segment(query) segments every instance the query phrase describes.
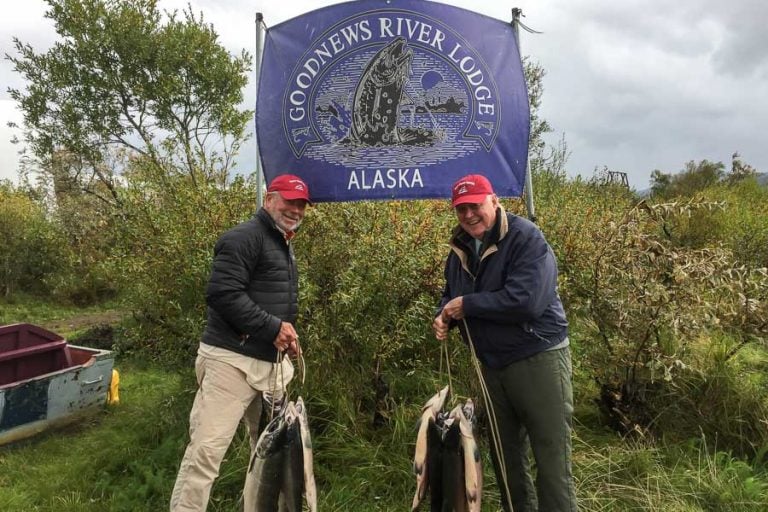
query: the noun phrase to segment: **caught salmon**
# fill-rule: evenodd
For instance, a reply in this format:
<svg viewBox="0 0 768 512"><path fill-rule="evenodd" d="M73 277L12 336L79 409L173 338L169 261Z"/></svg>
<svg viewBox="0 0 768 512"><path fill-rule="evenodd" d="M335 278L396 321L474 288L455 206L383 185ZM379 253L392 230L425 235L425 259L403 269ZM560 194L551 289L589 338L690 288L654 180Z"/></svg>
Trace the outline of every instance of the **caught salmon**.
<svg viewBox="0 0 768 512"><path fill-rule="evenodd" d="M282 464L281 471L280 512L302 512L302 499L304 487L303 465L304 467L300 428L300 424L297 411L294 402L288 402L285 413L285 442L282 448L283 453L281 458Z"/></svg>
<svg viewBox="0 0 768 512"><path fill-rule="evenodd" d="M461 442L464 465L464 487L466 496L467 508L468 512L480 512L481 508L483 475L480 452L474 436L474 427L476 420L474 409L474 404L471 399L468 399L465 404L457 413L461 435Z"/></svg>
<svg viewBox="0 0 768 512"><path fill-rule="evenodd" d="M312 445L306 409L302 398L298 397L295 406L299 423L303 460L304 491L308 509L311 512L316 512L317 508L317 492L314 475L313 464L313 456Z"/></svg>
<svg viewBox="0 0 768 512"><path fill-rule="evenodd" d="M429 492L430 496L430 511L435 512L480 512L482 493L482 469L480 452L474 436L475 415L473 402L470 398L462 405L457 406L448 413L441 410L445 402L446 388L429 400L423 409L417 439L414 461L414 471L417 476L417 487L411 509L416 510Z"/></svg>
<svg viewBox="0 0 768 512"><path fill-rule="evenodd" d="M257 441L249 466L247 479L249 483L244 493L243 503L245 512L301 512L303 508L303 500L306 496L308 511L316 512L317 504L317 493L314 479L312 449L306 410L303 400L299 397L296 402L288 402L273 419L269 422Z"/></svg>
<svg viewBox="0 0 768 512"><path fill-rule="evenodd" d="M448 386L446 386L427 401L422 410L422 414L419 423L413 465L413 470L416 475L417 482L416 489L412 504L412 510L416 510L425 497L428 488L429 480L428 435L430 428L430 419L434 425L438 414L443 407L448 393Z"/></svg>
<svg viewBox="0 0 768 512"><path fill-rule="evenodd" d="M442 453L442 495L440 495L433 489L431 493L432 499L432 510L438 510L442 512L467 512L464 481L464 465L461 441L462 437L459 422L456 417L456 409L454 409L446 421L447 427L443 438ZM439 510L435 506L435 501L439 502Z"/></svg>
<svg viewBox="0 0 768 512"><path fill-rule="evenodd" d="M278 503L280 499L284 452L283 448L286 444L286 423L284 414L280 414L271 420L259 437L249 465L249 476L250 486L244 491L244 508L246 512L256 511L265 512L278 510Z"/></svg>

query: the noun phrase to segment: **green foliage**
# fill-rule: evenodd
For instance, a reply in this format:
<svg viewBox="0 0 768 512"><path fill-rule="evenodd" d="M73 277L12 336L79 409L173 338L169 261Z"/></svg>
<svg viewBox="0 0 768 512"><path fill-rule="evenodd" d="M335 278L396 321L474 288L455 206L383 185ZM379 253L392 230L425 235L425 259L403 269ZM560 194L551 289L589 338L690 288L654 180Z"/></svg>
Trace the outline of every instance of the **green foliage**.
<svg viewBox="0 0 768 512"><path fill-rule="evenodd" d="M202 331L205 314L204 292L210 270L213 247L219 235L237 223L245 220L254 212L255 184L240 177L227 184L222 177L196 181L183 174L171 175L148 160L136 160L128 176L127 184L119 189L121 212L113 219L114 242L104 266L117 283L128 306L139 320L132 328L134 341L133 350L148 349L155 357L171 362L186 361L195 349Z"/></svg>
<svg viewBox="0 0 768 512"><path fill-rule="evenodd" d="M696 198L688 200L696 202L707 201L712 206L670 220L664 224L665 233L675 244L698 248L709 246L721 245L729 249L741 264L756 267L768 267L768 188L759 185L754 177L747 177L735 182L723 182L703 190L697 194Z"/></svg>
<svg viewBox="0 0 768 512"><path fill-rule="evenodd" d="M115 176L128 165L131 159L140 156L168 169L179 168L194 180L196 173L207 174L232 167L232 158L243 139L245 123L251 118L251 113L238 111L251 59L246 52L234 58L221 46L213 29L190 11L185 11L181 21L175 11L163 19L155 0L47 0L51 8L45 15L53 20L60 39L46 53L38 53L29 45L15 38L17 57L9 57L15 69L28 83L26 90L10 89L11 97L17 101L24 115L24 141L45 172L52 172L59 154L66 153L68 162L61 170L87 190L99 182L109 193L105 200L117 202Z"/></svg>
<svg viewBox="0 0 768 512"><path fill-rule="evenodd" d="M763 347L752 345L744 348L742 340L720 333L714 333L709 336L702 336L691 343L690 367L677 378L674 386L670 386L665 396L655 404L659 423L668 426L665 430L667 439L683 440L703 435L736 454L740 456L757 457L768 452L768 434L765 429L765 422L768 417L768 399L765 392L768 387L766 371L768 367L768 354Z"/></svg>
<svg viewBox="0 0 768 512"><path fill-rule="evenodd" d="M0 182L0 295L6 297L15 292L44 293L51 289L49 281L57 272L60 260L66 256L66 243L56 225L48 219L44 210L25 193L6 182Z"/></svg>
<svg viewBox="0 0 768 512"><path fill-rule="evenodd" d="M720 234L720 241L732 251L739 262L744 265L756 267L768 267L768 188L759 185L754 178L747 178L730 187L724 186L715 187L706 193L714 200L725 202L725 209L718 219L714 231Z"/></svg>
<svg viewBox="0 0 768 512"><path fill-rule="evenodd" d="M629 211L621 222L607 227L598 239L601 247L589 261L591 266L579 292L588 307L585 311L593 321L597 342L589 356L592 373L601 386L601 405L620 431L643 431L653 424L659 397L666 396L680 373L690 366L690 343L695 335L717 325L743 335L764 333L768 312L764 290L768 289L768 277L764 271L739 268L728 253L713 249L686 250L676 247L655 233L654 224L663 218L684 213L691 204L679 211L665 205L650 206L642 203Z"/></svg>
<svg viewBox="0 0 768 512"><path fill-rule="evenodd" d="M54 219L67 245L67 258L61 261L60 271L54 284L57 295L80 305L94 304L116 296L116 288L112 278L104 269L102 264L114 240L115 229L113 225L116 219L112 215L113 208L108 199L114 191L98 181L87 187L82 187L78 181L63 170L73 163L73 156L59 151L52 162L51 172L47 176L50 180L42 179L36 187L29 186L35 193L39 202L46 205L49 217Z"/></svg>
<svg viewBox="0 0 768 512"><path fill-rule="evenodd" d="M652 193L653 197L663 198L667 199L680 196L690 196L697 192L717 183L724 177L725 167L722 162L711 162L707 160L702 160L698 164L693 161L687 162L683 170L676 174L666 174L659 170L654 170L651 175Z"/></svg>
<svg viewBox="0 0 768 512"><path fill-rule="evenodd" d="M601 404L607 423L619 431L640 433L676 431L680 425L672 420L682 410L680 404L697 398L696 376L707 380L715 370L691 350L696 339L712 330L726 330L734 340L731 357L753 342L765 339L768 283L764 269L745 265L728 250L712 243L696 248L682 242L679 227L691 222L704 233L707 227L695 223L705 215L721 213L719 205L699 199L652 205L643 202L636 206L627 191L614 186L568 179L561 173L543 172L535 175L534 186L540 223L560 262L560 290L570 317L581 326L574 346L576 378L580 383L595 381L598 385L592 395ZM757 433L766 419L766 410L750 403L750 412L741 419ZM708 423L713 432L729 420L715 421L697 408L685 409L692 422ZM759 448L764 439L757 435L752 449L733 435L724 440L729 447L743 454ZM724 380L721 392L743 397L735 378ZM589 398L589 388L582 388L576 393ZM749 191L749 179L738 185ZM762 209L762 205L745 208L750 212ZM740 189L730 188L736 198Z"/></svg>
<svg viewBox="0 0 768 512"><path fill-rule="evenodd" d="M713 445L708 444L706 435L678 444L624 443L618 446L599 438L588 441L578 436L574 447L579 510L623 511L633 510L694 512L703 510L740 512L764 510L767 504L765 496L768 484L765 473Z"/></svg>
<svg viewBox="0 0 768 512"><path fill-rule="evenodd" d="M113 295L117 284L133 281L115 259L124 251L132 270L141 272L143 264L151 265L146 243L163 242L160 251L189 250L193 273L200 270L196 263L201 250L194 235L188 245L178 236L179 244L167 243L169 234L181 235L184 228L199 236L192 218L201 210L206 218L227 216L207 209L220 203L207 201L207 195L222 196L214 189L223 188L252 113L238 110L251 60L246 52L234 58L221 45L213 28L189 11L161 14L155 0L49 0L48 18L53 20L60 38L48 52L40 53L16 38L17 55L7 57L27 83L26 90L10 89L10 93L24 114L24 140L35 161L43 183L36 191L51 219L55 219L66 249L59 259L59 271L50 285L60 294L80 303L94 302ZM185 309L191 295L182 277L180 296L152 315L164 322L170 308ZM174 222L176 211L170 212L172 226L164 236L166 214L158 210L156 219L147 220L147 213L162 206L181 209L181 223ZM230 216L205 231L205 244ZM137 256L129 252L135 246L142 251ZM148 199L157 201L152 205L141 204ZM139 304L135 292L130 299ZM169 297L161 288L160 297ZM186 189L174 183L186 183Z"/></svg>
<svg viewBox="0 0 768 512"><path fill-rule="evenodd" d="M376 411L374 382L384 379L393 382L420 369L437 367L439 345L431 333L431 320L442 288L443 264L448 251L447 240L454 217L447 203L432 201L393 201L332 204L321 204L309 212L295 243L301 271L301 286L299 331L307 359L312 364L307 373L317 372L318 393L349 394L371 419L375 412L388 415L387 406L383 405ZM426 380L423 394L434 386ZM339 362L344 364L345 372L338 373Z"/></svg>

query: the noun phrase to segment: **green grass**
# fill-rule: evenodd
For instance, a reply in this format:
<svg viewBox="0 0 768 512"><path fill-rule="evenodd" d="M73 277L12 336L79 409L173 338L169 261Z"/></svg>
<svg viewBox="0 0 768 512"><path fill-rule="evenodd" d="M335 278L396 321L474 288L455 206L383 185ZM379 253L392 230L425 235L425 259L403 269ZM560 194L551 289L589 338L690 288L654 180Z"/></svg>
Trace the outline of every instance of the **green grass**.
<svg viewBox="0 0 768 512"><path fill-rule="evenodd" d="M74 426L42 434L28 440L0 448L0 511L7 512L140 512L166 510L187 437L188 416L195 390L192 366L178 370L119 357L115 365L121 373L120 402ZM580 511L708 511L768 511L768 476L764 452L757 457L761 462L753 464L718 448L717 441L701 435L689 440L664 439L635 442L624 440L602 427L592 401L595 389L577 379L576 429L574 439L574 468ZM360 390L348 389L349 374L332 381L314 382L312 372L302 392L307 403L314 443L315 469L321 511L393 511L409 509L416 481L410 469L418 415L434 384L422 375L391 377L392 406L387 427L372 429L370 412L362 402ZM231 512L237 510L248 459L248 442L241 428L229 450L212 493L209 512ZM83 311L28 300L2 307L2 319L24 313L23 321L39 323L70 319L73 312L83 315ZM484 511L499 511L499 496L489 460L488 443L480 440L485 462ZM750 347L740 356L742 365L766 368L765 350ZM86 317L110 309L105 307L86 310ZM417 404L410 397L423 395L423 400Z"/></svg>
<svg viewBox="0 0 768 512"><path fill-rule="evenodd" d="M186 439L187 417L194 390L193 372L171 373L159 368L121 364L120 404L74 427L49 433L0 449L0 509L7 512L52 511L140 511L165 510ZM628 443L594 426L577 424L574 448L575 471L580 510L589 511L763 511L768 493L768 476L747 463L717 450L702 438L682 444ZM350 423L349 418L326 420L312 414L314 407L322 414L344 408L342 404L313 403L308 404L315 445L315 469L318 485L320 510L406 511L413 496L414 482L410 466L417 408L411 405L397 407L388 427L371 431L360 418ZM241 431L230 449L215 487L209 511L235 511L247 461L247 443ZM483 443L486 459L485 510L498 510L498 495L487 456L487 445Z"/></svg>
<svg viewBox="0 0 768 512"><path fill-rule="evenodd" d="M160 368L118 363L121 374L121 403L74 427L49 433L0 449L0 510L7 512L52 511L134 511L165 510L186 439L187 418L194 391L193 371L169 372ZM594 425L578 424L574 446L574 460L580 511L670 510L675 511L764 511L768 505L768 475L700 439L681 444L651 443L628 443ZM394 511L408 509L415 485L410 466L418 406L397 406L387 428L370 430L365 419L347 414L331 418L328 412L349 410L344 403L325 403L308 401L315 444L315 469L318 485L320 510ZM246 438L241 430L231 448L214 489L209 511L236 511L248 456ZM487 457L487 444L483 443L486 459L485 511L498 510L498 495Z"/></svg>
<svg viewBox="0 0 768 512"><path fill-rule="evenodd" d="M113 323L120 315L118 302L108 302L86 307L63 304L54 300L21 294L16 294L7 298L0 297L0 325L19 323L32 323L54 331L58 334L67 337L75 335L84 328L97 323L102 319L107 323Z"/></svg>
<svg viewBox="0 0 768 512"><path fill-rule="evenodd" d="M654 511L764 511L768 505L768 475L725 452L718 452L701 439L682 444L660 443L630 443L606 436L595 436L593 432L580 430L574 446L577 492L580 502L580 510L605 511L649 510Z"/></svg>
<svg viewBox="0 0 768 512"><path fill-rule="evenodd" d="M194 390L193 370L180 373L133 361L120 361L119 356L114 365L120 373L120 403L70 427L47 432L30 439L0 448L0 511L141 511L165 509L187 434L187 417ZM122 316L115 302L85 308L66 305L29 296L17 295L0 303L0 324L31 323L50 329L76 343L77 337L94 325L113 323ZM232 510L227 505L222 510Z"/></svg>
<svg viewBox="0 0 768 512"><path fill-rule="evenodd" d="M116 364L121 374L120 403L75 426L50 432L13 445L0 448L0 511L103 511L160 510L174 473L185 428L181 410L187 407L187 393L181 376L155 369Z"/></svg>

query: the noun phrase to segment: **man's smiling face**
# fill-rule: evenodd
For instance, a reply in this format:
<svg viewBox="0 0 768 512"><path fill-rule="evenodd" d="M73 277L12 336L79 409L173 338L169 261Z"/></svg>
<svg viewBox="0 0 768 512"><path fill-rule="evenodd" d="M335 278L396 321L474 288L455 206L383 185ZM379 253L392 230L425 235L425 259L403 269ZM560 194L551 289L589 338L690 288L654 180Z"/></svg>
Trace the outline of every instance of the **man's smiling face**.
<svg viewBox="0 0 768 512"><path fill-rule="evenodd" d="M494 194L488 194L481 203L464 203L456 206L455 210L459 223L463 230L476 239L482 239L484 233L492 227L496 219L496 211L498 207L498 197Z"/></svg>

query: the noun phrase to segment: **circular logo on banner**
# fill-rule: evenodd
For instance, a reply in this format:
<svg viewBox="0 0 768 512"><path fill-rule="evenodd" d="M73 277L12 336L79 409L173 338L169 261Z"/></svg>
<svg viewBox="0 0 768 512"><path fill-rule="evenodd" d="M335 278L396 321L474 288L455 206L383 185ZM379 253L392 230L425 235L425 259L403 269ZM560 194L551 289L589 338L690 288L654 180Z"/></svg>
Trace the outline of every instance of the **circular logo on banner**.
<svg viewBox="0 0 768 512"><path fill-rule="evenodd" d="M489 150L498 132L498 94L496 86L482 60L469 44L439 22L412 12L388 12L352 17L331 28L312 44L288 82L295 86L286 92L284 109L286 136L295 155L333 164L357 167L374 166L384 155L392 167L406 167L415 162L430 164Z"/></svg>

